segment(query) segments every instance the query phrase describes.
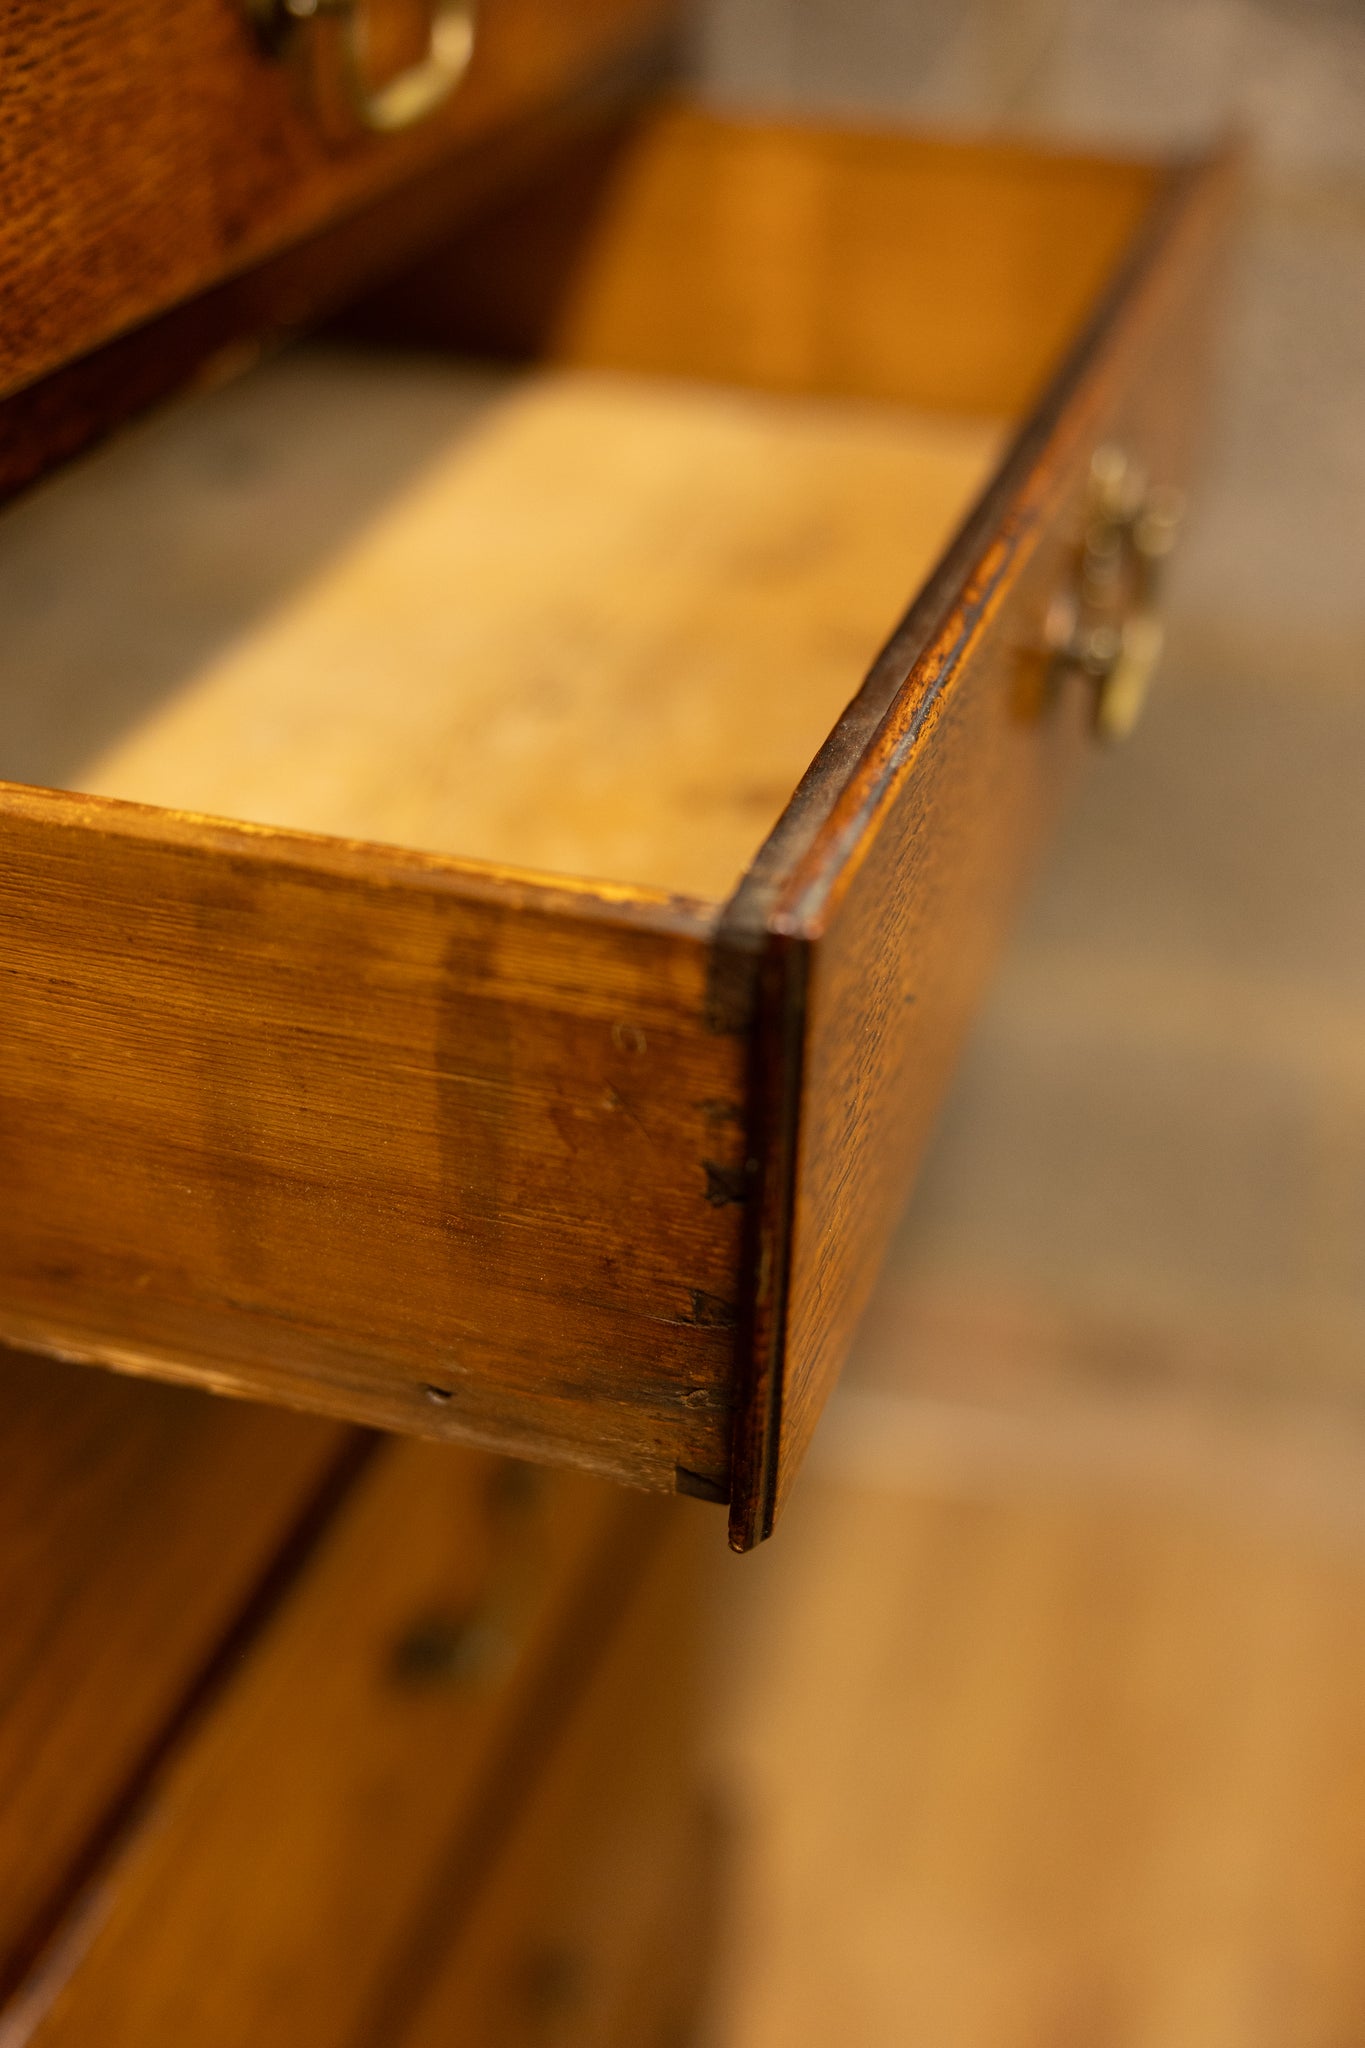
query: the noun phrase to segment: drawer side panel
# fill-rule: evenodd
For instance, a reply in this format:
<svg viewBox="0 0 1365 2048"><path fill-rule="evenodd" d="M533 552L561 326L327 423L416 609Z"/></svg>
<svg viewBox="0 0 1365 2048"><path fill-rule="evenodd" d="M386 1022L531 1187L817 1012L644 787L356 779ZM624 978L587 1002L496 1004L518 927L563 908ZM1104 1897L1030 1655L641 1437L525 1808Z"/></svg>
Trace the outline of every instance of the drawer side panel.
<svg viewBox="0 0 1365 2048"><path fill-rule="evenodd" d="M679 1466L714 1492L724 1488L740 1206L724 1198L742 1158L742 1044L704 1027L706 931L696 909L472 877L455 864L14 788L0 795L0 1168L7 1197L0 1242L0 1330L14 1342L429 1435L451 1435L672 1490Z"/></svg>

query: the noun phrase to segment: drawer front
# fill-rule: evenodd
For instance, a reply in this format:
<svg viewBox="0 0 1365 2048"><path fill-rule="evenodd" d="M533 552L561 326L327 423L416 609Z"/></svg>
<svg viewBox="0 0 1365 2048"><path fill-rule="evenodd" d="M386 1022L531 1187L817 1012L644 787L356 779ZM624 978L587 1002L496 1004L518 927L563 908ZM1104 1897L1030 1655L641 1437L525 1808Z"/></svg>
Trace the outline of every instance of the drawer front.
<svg viewBox="0 0 1365 2048"><path fill-rule="evenodd" d="M488 0L479 8L472 61L446 104L404 134L369 134L335 105L334 23L303 24L284 63L264 51L241 0L21 0L0 25L0 175L6 195L0 229L0 397L282 247L429 166L442 156L550 103L667 11L657 0L580 0L570 9L550 0ZM388 31L406 60L426 37L427 0L369 0L368 28L379 43Z"/></svg>
<svg viewBox="0 0 1365 2048"><path fill-rule="evenodd" d="M697 1512L676 1508L660 1554L651 1559L596 1667L555 1739L476 1898L465 1914L444 1916L437 1896L364 2048L441 2048L462 2041L488 2048L658 2048L689 2039L705 1984L720 1901L722 1836L700 1795L696 1777L705 1529Z"/></svg>
<svg viewBox="0 0 1365 2048"><path fill-rule="evenodd" d="M768 1167L752 1265L753 1397L745 1410L733 1479L731 1538L743 1546L769 1532L847 1353L972 1015L1022 889L1074 773L1093 743L1094 691L1077 676L1057 682L1047 644L1053 600L1074 589L1096 451L1119 446L1154 484L1177 487L1186 477L1207 382L1217 296L1208 288L1224 252L1239 165L1229 156L1175 179L1130 267L920 602L913 608L826 752L835 767L858 749L819 816L819 762L799 845L775 890L754 896L769 936L762 1024L766 1047L762 1143ZM753 909L739 902L736 928Z"/></svg>
<svg viewBox="0 0 1365 2048"><path fill-rule="evenodd" d="M195 2041L196 2048L347 2043L441 1861L471 1825L504 1747L544 1685L547 1667L592 1616L601 1557L623 1539L630 1517L657 1507L572 1478L543 1479L527 1497L528 1471L478 1454L412 1444L388 1447L372 1465L288 1604L256 1643L223 1700L164 1773L116 1866L99 1874L62 1953L71 1974L31 2038L50 2047Z"/></svg>

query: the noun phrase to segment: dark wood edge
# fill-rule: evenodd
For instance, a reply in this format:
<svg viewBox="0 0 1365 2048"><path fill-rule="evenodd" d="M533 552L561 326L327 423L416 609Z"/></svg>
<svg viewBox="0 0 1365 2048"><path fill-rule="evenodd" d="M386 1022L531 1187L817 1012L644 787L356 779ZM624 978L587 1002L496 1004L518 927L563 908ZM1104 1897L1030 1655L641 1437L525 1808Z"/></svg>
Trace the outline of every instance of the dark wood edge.
<svg viewBox="0 0 1365 2048"><path fill-rule="evenodd" d="M223 382L409 267L492 198L537 175L562 147L657 93L678 71L678 32L666 22L604 57L595 70L552 104L538 103L496 133L465 145L335 219L328 226L0 399L0 504L175 392Z"/></svg>
<svg viewBox="0 0 1365 2048"><path fill-rule="evenodd" d="M1070 415L1080 416L1134 305L1177 236L1221 188L1239 184L1247 152L1240 140L1171 165L1091 318L1021 428L1000 467L965 519L815 759L721 917L716 933L711 980L713 1029L750 1031L753 1050L750 1157L763 1165L746 1252L732 1452L730 1543L742 1552L770 1536L775 1518L785 1354L785 1301L796 1196L809 960L841 881L943 692L1027 529L1036 521L1032 482ZM946 651L941 645L957 613L961 630Z"/></svg>
<svg viewBox="0 0 1365 2048"><path fill-rule="evenodd" d="M728 1539L733 1550L746 1551L771 1534L775 1508L775 1479L781 1420L781 1397L797 1162L795 1154L804 1071L805 1021L810 949L802 940L778 937L766 950L760 965L761 993L750 1034L746 1168L753 1184L747 1208L742 1255L740 1318L735 1356L738 1379L732 1425Z"/></svg>

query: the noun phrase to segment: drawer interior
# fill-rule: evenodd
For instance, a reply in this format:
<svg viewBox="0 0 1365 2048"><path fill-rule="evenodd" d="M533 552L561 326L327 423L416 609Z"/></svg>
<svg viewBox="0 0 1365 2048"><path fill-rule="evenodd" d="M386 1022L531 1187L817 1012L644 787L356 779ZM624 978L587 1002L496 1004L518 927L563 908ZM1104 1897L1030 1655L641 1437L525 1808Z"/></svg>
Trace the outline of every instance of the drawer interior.
<svg viewBox="0 0 1365 2048"><path fill-rule="evenodd" d="M1149 170L1017 151L724 122L679 108L581 146L554 178L503 201L358 319L362 337L293 349L145 424L6 513L0 524L0 777L719 901L729 896L900 615L998 463L1010 433L1075 334L1152 193Z"/></svg>

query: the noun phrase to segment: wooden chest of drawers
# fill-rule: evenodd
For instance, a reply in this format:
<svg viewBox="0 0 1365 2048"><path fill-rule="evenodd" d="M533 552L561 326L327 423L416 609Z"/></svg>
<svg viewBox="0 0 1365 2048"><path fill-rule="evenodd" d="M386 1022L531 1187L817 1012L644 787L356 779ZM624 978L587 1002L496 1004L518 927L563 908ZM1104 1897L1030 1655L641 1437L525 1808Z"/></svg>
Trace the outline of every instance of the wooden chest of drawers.
<svg viewBox="0 0 1365 2048"><path fill-rule="evenodd" d="M649 1492L727 1503L736 1548L768 1535L838 1373L953 1060L1031 862L1087 749L1131 718L1154 651L1156 585L1197 425L1233 161L1154 165L722 118L650 95L670 12L643 0L330 1L144 0L119 8L56 0L1 29L0 488L10 495L177 386L212 386L8 509L0 522L0 1174L0 1427L14 1477L0 1499L0 1776L0 2044L619 2042L680 2039L716 1894L692 1759L704 1509ZM345 306L348 340L290 355L279 344Z"/></svg>

